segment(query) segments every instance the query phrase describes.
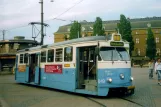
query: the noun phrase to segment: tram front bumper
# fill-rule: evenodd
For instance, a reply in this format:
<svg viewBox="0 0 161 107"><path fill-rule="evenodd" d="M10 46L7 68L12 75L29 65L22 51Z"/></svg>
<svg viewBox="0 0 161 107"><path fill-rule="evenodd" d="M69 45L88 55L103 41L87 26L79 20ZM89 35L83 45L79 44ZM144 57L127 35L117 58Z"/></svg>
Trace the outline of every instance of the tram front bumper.
<svg viewBox="0 0 161 107"><path fill-rule="evenodd" d="M135 86L128 86L127 89L130 90L135 89Z"/></svg>

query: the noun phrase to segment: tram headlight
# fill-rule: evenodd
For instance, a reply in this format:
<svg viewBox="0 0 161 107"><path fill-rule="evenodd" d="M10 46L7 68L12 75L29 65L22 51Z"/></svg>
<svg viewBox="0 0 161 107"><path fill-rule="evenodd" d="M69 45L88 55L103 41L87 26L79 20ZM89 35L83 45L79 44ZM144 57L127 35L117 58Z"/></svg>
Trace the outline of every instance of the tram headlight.
<svg viewBox="0 0 161 107"><path fill-rule="evenodd" d="M130 80L133 81L135 79L132 77L130 77Z"/></svg>
<svg viewBox="0 0 161 107"><path fill-rule="evenodd" d="M109 78L108 77L107 82L111 83L112 82L112 78Z"/></svg>
<svg viewBox="0 0 161 107"><path fill-rule="evenodd" d="M122 79L126 78L124 76L124 74L120 74L120 78Z"/></svg>

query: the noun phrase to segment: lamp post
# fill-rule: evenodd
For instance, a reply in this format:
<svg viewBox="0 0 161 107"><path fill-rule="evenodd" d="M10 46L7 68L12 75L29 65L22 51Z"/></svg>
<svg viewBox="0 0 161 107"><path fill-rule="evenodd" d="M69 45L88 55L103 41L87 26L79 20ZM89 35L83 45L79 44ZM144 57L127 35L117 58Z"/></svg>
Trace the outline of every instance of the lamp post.
<svg viewBox="0 0 161 107"><path fill-rule="evenodd" d="M44 35L44 31L43 33L44 27L43 29L44 25L43 27L44 20L43 17L44 12L43 14L43 0L39 0L41 1L39 2L41 5L41 40L40 44L43 45ZM51 2L55 2L52 0L51 0Z"/></svg>
<svg viewBox="0 0 161 107"><path fill-rule="evenodd" d="M79 23L77 21L78 27L78 39L79 37Z"/></svg>

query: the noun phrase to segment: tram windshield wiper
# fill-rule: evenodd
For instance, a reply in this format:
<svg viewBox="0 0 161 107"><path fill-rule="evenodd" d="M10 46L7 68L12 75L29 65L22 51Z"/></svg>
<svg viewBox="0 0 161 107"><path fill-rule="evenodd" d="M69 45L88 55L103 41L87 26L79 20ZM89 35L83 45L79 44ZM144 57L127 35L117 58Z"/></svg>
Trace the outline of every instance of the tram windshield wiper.
<svg viewBox="0 0 161 107"><path fill-rule="evenodd" d="M125 61L127 64L127 61L123 59L123 58L122 54L118 51L117 51L121 59Z"/></svg>

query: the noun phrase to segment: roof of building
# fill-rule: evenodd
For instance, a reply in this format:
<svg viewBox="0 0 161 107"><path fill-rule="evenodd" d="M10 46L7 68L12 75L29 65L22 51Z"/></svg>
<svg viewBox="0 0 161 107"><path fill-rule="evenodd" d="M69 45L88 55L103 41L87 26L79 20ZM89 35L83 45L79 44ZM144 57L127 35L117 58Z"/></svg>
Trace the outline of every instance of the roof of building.
<svg viewBox="0 0 161 107"><path fill-rule="evenodd" d="M38 44L38 42L37 41L25 39L25 37L23 36L15 36L14 39L6 40L0 40L0 44L13 43L25 43L34 44Z"/></svg>
<svg viewBox="0 0 161 107"><path fill-rule="evenodd" d="M144 18L140 18L130 19L128 20L132 23L131 24L132 29L144 29L148 27L147 25L150 24L153 29L153 27L157 28L161 28L161 17L148 17ZM103 21L103 26L106 31L115 30L117 27L117 23L119 23L119 20L111 20L109 21ZM81 27L84 27L84 31L93 31L93 28L92 30L94 22L90 22L84 21L83 22L79 22L81 23ZM71 24L67 24L69 25L60 26L57 32L54 33L69 33L70 31Z"/></svg>
<svg viewBox="0 0 161 107"><path fill-rule="evenodd" d="M34 44L39 42L32 40L2 40L1 39L0 44L13 43L29 43Z"/></svg>

